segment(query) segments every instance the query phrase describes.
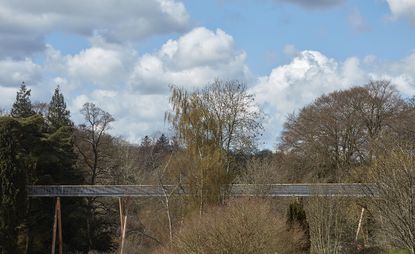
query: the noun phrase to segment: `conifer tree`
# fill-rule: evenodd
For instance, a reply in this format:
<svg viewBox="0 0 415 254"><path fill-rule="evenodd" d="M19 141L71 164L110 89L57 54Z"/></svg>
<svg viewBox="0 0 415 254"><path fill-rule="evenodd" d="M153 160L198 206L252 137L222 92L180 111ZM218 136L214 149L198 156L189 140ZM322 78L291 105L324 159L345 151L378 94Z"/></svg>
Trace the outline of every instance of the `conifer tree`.
<svg viewBox="0 0 415 254"><path fill-rule="evenodd" d="M47 119L51 128L56 130L63 126L73 126L73 124L71 120L70 119L70 113L68 109L67 111L66 105L63 94L60 92L59 85L55 90L53 95L49 104L49 108L48 112Z"/></svg>
<svg viewBox="0 0 415 254"><path fill-rule="evenodd" d="M15 118L23 118L31 116L35 114L34 110L32 108L31 99L30 101L31 90L26 88L26 86L24 82L21 83L20 89L17 93L16 98L16 100L13 105L11 111L11 116Z"/></svg>
<svg viewBox="0 0 415 254"><path fill-rule="evenodd" d="M17 246L19 227L24 222L26 208L25 173L19 162L17 157L18 151L18 143L14 132L19 131L19 123L9 117L4 117L0 119L0 253L17 253Z"/></svg>
<svg viewBox="0 0 415 254"><path fill-rule="evenodd" d="M169 148L169 140L163 133L157 140L155 145L156 147L156 151L159 152L164 152L168 150Z"/></svg>

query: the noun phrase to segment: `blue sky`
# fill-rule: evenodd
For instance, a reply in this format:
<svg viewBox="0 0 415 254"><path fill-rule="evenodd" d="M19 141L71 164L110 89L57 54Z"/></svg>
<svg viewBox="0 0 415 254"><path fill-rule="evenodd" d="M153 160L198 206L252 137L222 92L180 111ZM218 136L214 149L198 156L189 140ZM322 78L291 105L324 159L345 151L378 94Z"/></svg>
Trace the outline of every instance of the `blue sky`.
<svg viewBox="0 0 415 254"><path fill-rule="evenodd" d="M294 112L324 93L363 84L370 79L391 79L403 96L413 96L415 92L415 0L214 0L210 1L194 0L124 0L56 1L0 0L0 108L8 110L14 100L17 89L24 80L32 90L32 101L48 101L58 83L63 91L74 120L78 123L83 122L79 112L83 103L90 101L112 114L117 121L113 125L112 134L122 136L133 142L139 142L144 135L156 136L163 132L169 132L169 128L164 122L164 112L169 109L168 100L168 84L174 84L190 88L202 86L216 79L238 79L247 83L250 92L255 94L259 106L263 108L266 114L264 139L260 141L262 148L274 148L287 114Z"/></svg>

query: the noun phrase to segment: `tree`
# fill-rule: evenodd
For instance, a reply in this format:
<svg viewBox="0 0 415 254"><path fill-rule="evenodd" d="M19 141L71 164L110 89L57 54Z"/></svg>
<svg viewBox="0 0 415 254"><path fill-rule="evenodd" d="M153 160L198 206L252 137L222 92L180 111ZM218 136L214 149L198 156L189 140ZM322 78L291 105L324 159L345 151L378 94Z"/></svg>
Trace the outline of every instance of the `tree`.
<svg viewBox="0 0 415 254"><path fill-rule="evenodd" d="M110 127L110 123L114 121L114 118L107 112L98 107L92 103L85 103L80 111L84 117L85 123L79 126L81 131L79 134L76 146L86 166L89 170L89 184L94 185L96 184L98 176L103 173L103 165L101 160L104 156L102 152L103 147L102 145L105 140L105 134Z"/></svg>
<svg viewBox="0 0 415 254"><path fill-rule="evenodd" d="M301 169L294 169L295 174L300 175L310 171L312 178L326 179L330 181L336 181L350 174L352 168L370 163L373 156L373 147L387 132L391 131L391 125L402 108L403 102L396 90L388 81L370 81L367 85L346 90L333 92L320 97L313 103L305 107L296 115L291 115L285 124L282 136L282 141L279 148L291 156L290 165Z"/></svg>
<svg viewBox="0 0 415 254"><path fill-rule="evenodd" d="M25 218L26 204L26 180L24 168L20 161L18 154L19 146L18 136L21 130L21 126L17 121L7 117L2 117L0 120L0 251L2 254L11 253L16 253L18 248L17 247L19 228L23 223Z"/></svg>
<svg viewBox="0 0 415 254"><path fill-rule="evenodd" d="M48 122L52 129L58 129L63 126L73 126L73 124L71 120L70 119L70 113L68 109L67 111L66 105L63 94L59 91L59 85L55 90L53 95L49 104L49 108L48 112L47 117Z"/></svg>
<svg viewBox="0 0 415 254"><path fill-rule="evenodd" d="M163 133L157 140L155 146L156 152L164 152L169 150L169 140Z"/></svg>
<svg viewBox="0 0 415 254"><path fill-rule="evenodd" d="M413 152L403 147L392 148L388 147L369 168L369 179L377 189L376 193L372 193L368 188L369 194L374 194L379 196L369 200L369 209L380 218L382 231L393 246L408 249L412 254L415 253L415 182L415 156Z"/></svg>
<svg viewBox="0 0 415 254"><path fill-rule="evenodd" d="M112 139L106 133L114 119L109 113L103 110L92 103L85 103L82 108L81 112L84 117L85 123L81 125L76 134L75 145L87 173L87 183L91 185L97 184L98 182L103 183L103 181L111 181L109 168L112 167L113 162L109 151L107 150L111 148ZM98 211L110 211L104 203L98 202L96 198L87 198L87 211L86 220L88 243L88 250L96 249L97 250L106 250L111 247L112 243L109 229L111 228L108 224L104 216L99 216Z"/></svg>
<svg viewBox="0 0 415 254"><path fill-rule="evenodd" d="M232 178L232 164L233 154L243 151L248 153L254 146L256 137L262 129L262 113L255 104L253 95L248 93L245 85L237 81L230 81L224 82L218 80L202 89L191 92L175 87L171 87L170 103L172 104L173 112L167 113L166 118L176 131L178 140L184 148L185 157L176 157L184 159L187 170L184 174L201 213L206 202L211 203L220 203L223 199L223 191Z"/></svg>
<svg viewBox="0 0 415 254"><path fill-rule="evenodd" d="M31 116L35 114L34 110L33 112L31 101L30 98L31 90L26 88L26 86L24 82L20 85L20 89L17 93L16 98L16 100L13 105L11 111L11 116L15 118L22 118Z"/></svg>

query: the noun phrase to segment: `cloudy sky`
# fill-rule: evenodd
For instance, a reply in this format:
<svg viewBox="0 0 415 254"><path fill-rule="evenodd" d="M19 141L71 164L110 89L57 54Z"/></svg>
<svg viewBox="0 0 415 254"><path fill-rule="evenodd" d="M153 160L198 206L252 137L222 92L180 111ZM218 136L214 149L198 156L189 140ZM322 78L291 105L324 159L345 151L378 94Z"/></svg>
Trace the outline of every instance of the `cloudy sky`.
<svg viewBox="0 0 415 254"><path fill-rule="evenodd" d="M74 120L79 124L82 120L79 111L84 102L93 102L113 115L116 120L111 131L112 134L124 137L132 142L139 142L144 135L154 136L170 130L164 122L164 112L169 109L168 101L169 83L189 88L202 86L216 79L237 79L246 83L267 115L264 136L260 147L274 148L286 116L312 101L321 94L366 83L370 79L391 79L403 96L415 95L415 0L213 0L209 1L195 0L84 0L0 0L0 108L8 109L15 99L16 91L23 80L32 90L32 102L49 101L55 87L60 85Z"/></svg>

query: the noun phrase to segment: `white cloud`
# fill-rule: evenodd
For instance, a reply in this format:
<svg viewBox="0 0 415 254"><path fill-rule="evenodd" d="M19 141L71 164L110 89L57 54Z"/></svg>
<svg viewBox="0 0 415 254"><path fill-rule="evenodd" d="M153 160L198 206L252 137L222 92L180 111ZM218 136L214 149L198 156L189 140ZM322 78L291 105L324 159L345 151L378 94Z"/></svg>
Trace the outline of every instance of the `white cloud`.
<svg viewBox="0 0 415 254"><path fill-rule="evenodd" d="M190 18L183 3L173 0L126 0L122 1L112 0L92 0L88 1L72 0L55 1L51 0L27 1L3 0L0 5L0 35L2 39L0 43L0 53L9 55L26 56L28 53L44 49L44 38L48 33L58 31L78 34L84 36L100 35L107 40L121 42L141 40L151 35L182 31L188 27Z"/></svg>
<svg viewBox="0 0 415 254"><path fill-rule="evenodd" d="M237 79L247 80L250 76L248 68L245 63L246 57L246 53L236 48L232 37L219 29L212 31L202 27L194 29L176 40L168 40L156 53L143 55L138 61L130 78L129 83L132 88L143 93L166 93L169 84L173 84L187 87L191 87L204 85L212 81L216 78L225 79Z"/></svg>
<svg viewBox="0 0 415 254"><path fill-rule="evenodd" d="M391 13L393 18L402 18L406 20L415 27L415 1L411 0L387 0Z"/></svg>
<svg viewBox="0 0 415 254"><path fill-rule="evenodd" d="M365 57L363 61L355 57L348 58L342 62L332 59L317 51L304 50L296 55L290 63L274 68L268 76L259 77L256 85L251 90L256 96L258 102L262 104L269 117L265 126L267 131L264 139L276 141L275 137L279 134L287 115L310 103L321 95L335 90L344 89L358 85L363 85L371 79L387 79L392 81L403 95L407 96L411 96L415 95L415 52L401 60L393 62L382 62L371 56Z"/></svg>
<svg viewBox="0 0 415 254"><path fill-rule="evenodd" d="M65 80L70 80L71 84L79 87L82 84L88 84L103 87L110 87L119 86L125 83L137 57L137 52L127 46L123 46L104 42L101 38L95 38L91 40L92 46L79 52L78 54L72 55L62 55L62 53L51 46L47 44L46 57L46 65L49 71L52 71L64 77Z"/></svg>
<svg viewBox="0 0 415 254"><path fill-rule="evenodd" d="M5 87L0 85L0 110L10 109L10 108L13 103L15 99L17 90L18 90L17 87Z"/></svg>
<svg viewBox="0 0 415 254"><path fill-rule="evenodd" d="M152 54L139 55L136 51L128 47L109 43L97 36L91 42L92 46L74 55L64 55L51 46L47 47L46 68L55 75L54 82L59 83L67 95L74 120L79 123L82 119L79 110L85 102L91 101L113 115L117 121L113 123L112 134L125 136L131 141L139 140L143 135L149 135L157 131L166 131L167 128L164 123L164 113L169 109L168 98L168 84L175 84L189 88L205 85L217 78L230 79L234 78L243 79L249 79L249 71L245 61L246 56L245 52L236 48L233 38L221 30L212 31L199 26L176 40L169 40Z"/></svg>
<svg viewBox="0 0 415 254"><path fill-rule="evenodd" d="M79 112L85 102L93 102L99 107L108 112L114 117L116 121L112 123L112 129L109 131L116 136L121 136L132 142L138 142L144 135L151 135L159 131L166 132L167 129L164 123L164 114L168 107L168 95L144 95L130 92L126 90L122 91L114 90L96 90L88 95L80 95L75 98L70 105L71 111L74 112L73 115L77 120L77 122L82 122L82 117Z"/></svg>
<svg viewBox="0 0 415 254"><path fill-rule="evenodd" d="M3 86L9 86L18 87L23 81L32 84L36 85L36 84L41 78L41 66L34 63L31 59L27 58L23 60L15 60L8 58L0 61L0 84Z"/></svg>

